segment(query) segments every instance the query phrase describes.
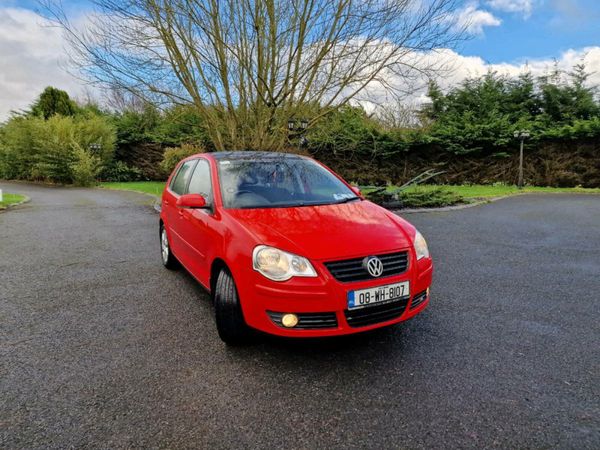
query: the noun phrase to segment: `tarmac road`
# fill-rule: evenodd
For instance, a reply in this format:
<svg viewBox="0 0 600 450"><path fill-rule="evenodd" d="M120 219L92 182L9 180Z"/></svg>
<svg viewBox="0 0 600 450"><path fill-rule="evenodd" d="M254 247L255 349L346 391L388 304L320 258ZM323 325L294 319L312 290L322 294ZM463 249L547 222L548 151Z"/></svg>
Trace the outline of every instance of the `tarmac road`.
<svg viewBox="0 0 600 450"><path fill-rule="evenodd" d="M399 326L346 338L302 342L263 338L245 348L229 349L218 339L207 294L186 273L163 270L159 259L157 217L147 196L123 192L0 183L0 189L30 195L32 202L0 214L0 448L113 448L136 447L236 448L451 448L463 447L542 448L600 448L600 195L523 195L464 210L407 215L427 237L436 263L431 305L422 315Z"/></svg>

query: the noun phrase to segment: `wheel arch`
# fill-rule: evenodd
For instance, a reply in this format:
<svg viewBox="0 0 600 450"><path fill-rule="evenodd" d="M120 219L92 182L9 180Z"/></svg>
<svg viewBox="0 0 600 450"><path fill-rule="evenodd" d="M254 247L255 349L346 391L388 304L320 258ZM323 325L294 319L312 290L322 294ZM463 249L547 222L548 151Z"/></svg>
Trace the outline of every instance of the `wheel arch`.
<svg viewBox="0 0 600 450"><path fill-rule="evenodd" d="M213 296L215 291L217 279L219 274L224 268L227 272L231 273L231 271L223 259L218 257L213 260L211 266L210 273L209 286L211 298Z"/></svg>

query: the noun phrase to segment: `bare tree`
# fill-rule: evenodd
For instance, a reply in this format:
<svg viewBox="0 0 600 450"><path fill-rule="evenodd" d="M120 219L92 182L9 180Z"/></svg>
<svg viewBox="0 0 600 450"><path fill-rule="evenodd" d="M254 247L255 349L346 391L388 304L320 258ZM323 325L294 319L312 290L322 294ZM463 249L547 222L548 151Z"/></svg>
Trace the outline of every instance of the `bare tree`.
<svg viewBox="0 0 600 450"><path fill-rule="evenodd" d="M447 44L456 37L452 20L453 0L96 0L97 12L89 17L83 26L71 22L56 4L46 4L50 14L65 30L70 40L72 58L90 79L118 90L124 90L159 105L193 104L205 122L215 147L219 149L229 148L280 149L287 145L286 123L291 118L309 115L310 126L335 106L340 106L364 96L394 96L399 94L394 78L412 76L432 69L431 65L422 63L421 53Z"/></svg>
<svg viewBox="0 0 600 450"><path fill-rule="evenodd" d="M128 90L127 89L119 88L113 85L109 85L107 90L105 88L104 96L106 105L114 111L119 112L131 111L142 112L147 104L147 103L143 98Z"/></svg>
<svg viewBox="0 0 600 450"><path fill-rule="evenodd" d="M401 101L396 101L394 102L389 102L379 105L374 114L380 124L389 130L405 128L415 128L421 126L422 122L419 116L419 106L414 103L408 103Z"/></svg>

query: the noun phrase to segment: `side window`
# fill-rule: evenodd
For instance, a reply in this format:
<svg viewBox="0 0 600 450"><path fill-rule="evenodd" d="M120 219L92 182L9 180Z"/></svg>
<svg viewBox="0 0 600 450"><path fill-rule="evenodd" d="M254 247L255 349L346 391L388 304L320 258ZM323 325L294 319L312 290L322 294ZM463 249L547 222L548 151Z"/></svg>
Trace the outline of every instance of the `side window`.
<svg viewBox="0 0 600 450"><path fill-rule="evenodd" d="M188 193L193 194L202 194L207 200L211 198L212 194L212 190L210 172L210 166L208 161L200 159L191 177L188 189Z"/></svg>
<svg viewBox="0 0 600 450"><path fill-rule="evenodd" d="M170 189L177 194L182 195L185 191L186 187L191 175L193 167L196 163L196 160L192 160L184 163L180 168L176 175L171 182Z"/></svg>

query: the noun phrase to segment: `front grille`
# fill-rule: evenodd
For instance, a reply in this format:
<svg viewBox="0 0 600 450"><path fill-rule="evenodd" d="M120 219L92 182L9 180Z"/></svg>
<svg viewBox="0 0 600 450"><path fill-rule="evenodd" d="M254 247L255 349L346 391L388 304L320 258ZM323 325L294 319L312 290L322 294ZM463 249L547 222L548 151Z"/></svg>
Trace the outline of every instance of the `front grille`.
<svg viewBox="0 0 600 450"><path fill-rule="evenodd" d="M423 292L416 294L412 299L410 308L413 309L415 308L424 302L427 298L427 291L423 291Z"/></svg>
<svg viewBox="0 0 600 450"><path fill-rule="evenodd" d="M335 328L337 327L337 318L335 312L325 312L323 313L294 313L298 318L298 324L294 327L289 329L312 329ZM282 316L287 313L267 311L267 313L271 319L277 326L285 328L282 324Z"/></svg>
<svg viewBox="0 0 600 450"><path fill-rule="evenodd" d="M337 280L343 282L351 282L369 280L374 279L363 266L364 257L345 260L335 261L323 263L326 267ZM380 255L376 255L381 261L383 265L383 272L381 276L376 278L382 278L400 274L406 271L408 264L408 251Z"/></svg>
<svg viewBox="0 0 600 450"><path fill-rule="evenodd" d="M345 310L345 316L348 323L351 327L361 327L391 320L400 317L406 309L408 302L408 298L376 306L372 306L354 310Z"/></svg>

